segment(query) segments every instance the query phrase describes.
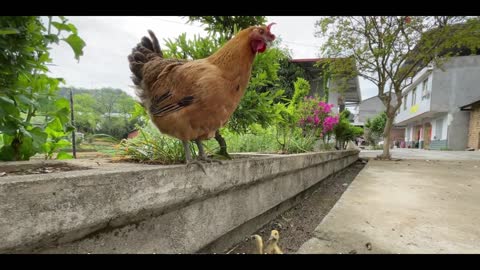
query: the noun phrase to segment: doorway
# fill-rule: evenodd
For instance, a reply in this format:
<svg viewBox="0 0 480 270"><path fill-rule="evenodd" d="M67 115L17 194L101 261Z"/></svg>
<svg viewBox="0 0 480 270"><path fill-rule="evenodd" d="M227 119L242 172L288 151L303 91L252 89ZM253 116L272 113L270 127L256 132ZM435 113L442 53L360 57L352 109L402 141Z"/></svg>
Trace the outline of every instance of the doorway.
<svg viewBox="0 0 480 270"><path fill-rule="evenodd" d="M425 123L424 128L424 147L422 148L427 149L429 149L429 146L431 141L432 125L429 123Z"/></svg>

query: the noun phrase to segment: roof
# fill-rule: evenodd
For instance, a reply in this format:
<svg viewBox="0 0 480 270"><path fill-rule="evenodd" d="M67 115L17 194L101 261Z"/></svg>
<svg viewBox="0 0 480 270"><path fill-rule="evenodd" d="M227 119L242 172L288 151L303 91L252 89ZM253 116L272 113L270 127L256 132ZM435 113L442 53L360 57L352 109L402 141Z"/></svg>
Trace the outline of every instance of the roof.
<svg viewBox="0 0 480 270"><path fill-rule="evenodd" d="M461 110L471 110L473 106L478 104L479 106L480 104L480 97L478 97L472 100L476 100L474 102L461 106L460 107Z"/></svg>
<svg viewBox="0 0 480 270"><path fill-rule="evenodd" d="M377 95L376 95L374 96L373 96L369 98L362 100L361 102L367 101L371 99L378 98L379 99L381 98Z"/></svg>

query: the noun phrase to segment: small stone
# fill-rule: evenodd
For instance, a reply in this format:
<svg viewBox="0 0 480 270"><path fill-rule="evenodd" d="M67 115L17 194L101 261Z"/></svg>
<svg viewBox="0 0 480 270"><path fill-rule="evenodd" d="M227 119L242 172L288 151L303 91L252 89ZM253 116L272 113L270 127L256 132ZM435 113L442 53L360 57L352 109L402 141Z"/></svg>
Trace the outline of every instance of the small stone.
<svg viewBox="0 0 480 270"><path fill-rule="evenodd" d="M8 174L5 172L0 172L0 177L6 176Z"/></svg>
<svg viewBox="0 0 480 270"><path fill-rule="evenodd" d="M372 250L372 245L369 241L367 244L366 242L366 247L368 250Z"/></svg>

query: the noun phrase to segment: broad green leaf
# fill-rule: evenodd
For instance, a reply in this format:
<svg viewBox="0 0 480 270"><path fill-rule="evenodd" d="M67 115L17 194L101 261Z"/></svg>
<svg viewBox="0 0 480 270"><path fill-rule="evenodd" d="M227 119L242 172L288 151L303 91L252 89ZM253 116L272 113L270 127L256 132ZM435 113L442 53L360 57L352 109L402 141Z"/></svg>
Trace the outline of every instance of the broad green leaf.
<svg viewBox="0 0 480 270"><path fill-rule="evenodd" d="M71 142L65 139L63 139L59 140L59 141L55 143L55 148L60 149L58 148L63 148L71 145Z"/></svg>
<svg viewBox="0 0 480 270"><path fill-rule="evenodd" d="M33 146L31 137L25 137L22 141L22 143L19 150L21 160L29 160L30 157L34 155L40 151L40 149L35 149Z"/></svg>
<svg viewBox="0 0 480 270"><path fill-rule="evenodd" d="M70 107L70 101L65 98L59 98L59 99L55 101L55 104L58 109L65 108L67 108L67 111Z"/></svg>
<svg viewBox="0 0 480 270"><path fill-rule="evenodd" d="M52 43L56 43L57 45L59 41L59 37L57 35L53 34L47 34L49 35L45 35L45 39L46 38Z"/></svg>
<svg viewBox="0 0 480 270"><path fill-rule="evenodd" d="M63 40L67 42L71 47L73 50L75 55L75 59L79 60L80 56L84 55L83 54L83 48L84 48L86 44L85 43L79 36L75 34L71 34L71 35L64 39Z"/></svg>
<svg viewBox="0 0 480 270"><path fill-rule="evenodd" d="M18 129L21 134L26 137L31 138L32 138L32 134L28 131L22 126L20 126L19 129Z"/></svg>
<svg viewBox="0 0 480 270"><path fill-rule="evenodd" d="M14 34L18 34L21 32L18 29L14 28L0 28L0 35L7 35Z"/></svg>
<svg viewBox="0 0 480 270"><path fill-rule="evenodd" d="M54 120L53 120L48 123L46 128L45 131L50 134L50 132L54 132L56 135L56 132L60 132L63 133L63 126L61 122L58 118L54 118Z"/></svg>
<svg viewBox="0 0 480 270"><path fill-rule="evenodd" d="M18 129L18 128L15 124L10 121L3 123L0 127L0 132L4 134L12 135L12 136L16 134Z"/></svg>
<svg viewBox="0 0 480 270"><path fill-rule="evenodd" d="M4 145L4 146L0 148L0 160L5 161L9 161L13 160L14 156L14 148L9 145Z"/></svg>
<svg viewBox="0 0 480 270"><path fill-rule="evenodd" d="M43 144L46 142L48 135L48 134L41 129L37 127L34 128L30 130L30 134L32 135L33 142L33 146L38 149L41 149Z"/></svg>
<svg viewBox="0 0 480 270"><path fill-rule="evenodd" d="M18 102L19 100L19 103L21 103L29 105L34 105L34 101L26 96L21 94L22 95L17 95L16 98Z"/></svg>
<svg viewBox="0 0 480 270"><path fill-rule="evenodd" d="M65 152L59 152L57 155L56 159L58 160L73 159L73 155L70 154Z"/></svg>
<svg viewBox="0 0 480 270"><path fill-rule="evenodd" d="M51 23L56 29L60 30L71 31L70 27L66 24L58 22L53 22Z"/></svg>
<svg viewBox="0 0 480 270"><path fill-rule="evenodd" d="M64 30L70 32L71 32L76 35L78 34L77 28L72 24L70 23L68 24L56 22L52 22L52 25L59 30Z"/></svg>

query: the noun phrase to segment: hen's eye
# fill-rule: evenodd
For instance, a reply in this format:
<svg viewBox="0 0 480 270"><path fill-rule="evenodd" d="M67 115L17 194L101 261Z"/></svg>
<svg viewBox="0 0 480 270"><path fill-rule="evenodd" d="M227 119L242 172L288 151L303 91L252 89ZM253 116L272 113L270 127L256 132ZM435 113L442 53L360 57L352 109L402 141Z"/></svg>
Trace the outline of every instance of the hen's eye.
<svg viewBox="0 0 480 270"><path fill-rule="evenodd" d="M259 32L260 34L264 34L264 30L263 29L259 29Z"/></svg>

